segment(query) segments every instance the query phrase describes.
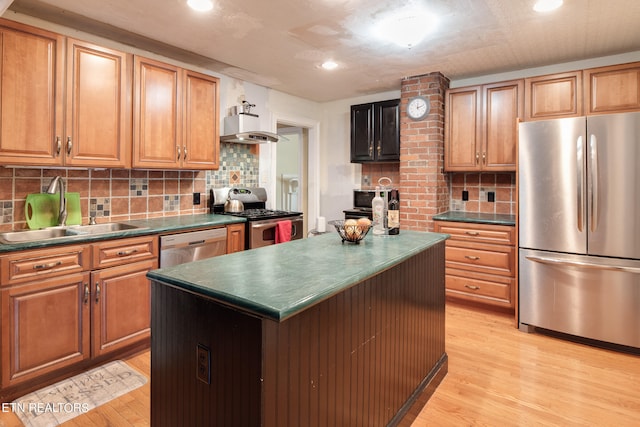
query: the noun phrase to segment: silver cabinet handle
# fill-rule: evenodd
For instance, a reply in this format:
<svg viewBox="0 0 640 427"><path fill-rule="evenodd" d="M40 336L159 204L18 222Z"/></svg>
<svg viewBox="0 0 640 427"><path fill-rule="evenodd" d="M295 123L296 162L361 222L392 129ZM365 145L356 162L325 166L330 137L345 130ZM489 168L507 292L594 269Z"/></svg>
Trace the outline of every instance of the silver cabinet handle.
<svg viewBox="0 0 640 427"><path fill-rule="evenodd" d="M479 260L480 258L476 256L465 255L465 259L466 258L470 260Z"/></svg>
<svg viewBox="0 0 640 427"><path fill-rule="evenodd" d="M99 303L100 296L101 290L101 288L99 282L96 282L96 290L95 303Z"/></svg>
<svg viewBox="0 0 640 427"><path fill-rule="evenodd" d="M542 257L532 256L527 256L526 259L544 264L579 267L593 269L627 272L629 273L640 274L640 268L628 267L609 265L603 265L577 261L570 261L558 259Z"/></svg>
<svg viewBox="0 0 640 427"><path fill-rule="evenodd" d="M56 157L60 155L62 147L61 139L60 136L56 136Z"/></svg>
<svg viewBox="0 0 640 427"><path fill-rule="evenodd" d="M479 234L478 232L472 231L465 231L465 234L472 236L478 236Z"/></svg>
<svg viewBox="0 0 640 427"><path fill-rule="evenodd" d="M180 146L176 146L177 152L177 159L180 160L181 156L181 151Z"/></svg>
<svg viewBox="0 0 640 427"><path fill-rule="evenodd" d="M183 159L187 160L187 155L188 153L186 145L184 146L183 147Z"/></svg>
<svg viewBox="0 0 640 427"><path fill-rule="evenodd" d="M577 187L576 191L577 215L577 225L578 231L582 232L584 224L583 199L584 179L584 161L583 152L584 150L582 136L578 136L576 143L576 169Z"/></svg>
<svg viewBox="0 0 640 427"><path fill-rule="evenodd" d="M70 156L72 152L72 148L73 146L71 136L68 136L67 141L67 155L69 155Z"/></svg>
<svg viewBox="0 0 640 427"><path fill-rule="evenodd" d="M476 157L475 155L476 163L477 165L479 162L479 152L476 152Z"/></svg>
<svg viewBox="0 0 640 427"><path fill-rule="evenodd" d="M589 168L591 176L591 182L590 180L591 190L590 198L591 204L591 231L595 232L597 228L598 216L598 183L599 179L598 168L598 157L597 140L596 136L592 134L590 137L590 155L591 163Z"/></svg>
<svg viewBox="0 0 640 427"><path fill-rule="evenodd" d="M83 303L86 304L88 303L89 297L89 291L90 293L89 285L90 284L86 283L84 285L84 298Z"/></svg>
<svg viewBox="0 0 640 427"><path fill-rule="evenodd" d="M479 286L471 285L467 285L465 284L464 286L469 289L474 290L479 290L480 288Z"/></svg>

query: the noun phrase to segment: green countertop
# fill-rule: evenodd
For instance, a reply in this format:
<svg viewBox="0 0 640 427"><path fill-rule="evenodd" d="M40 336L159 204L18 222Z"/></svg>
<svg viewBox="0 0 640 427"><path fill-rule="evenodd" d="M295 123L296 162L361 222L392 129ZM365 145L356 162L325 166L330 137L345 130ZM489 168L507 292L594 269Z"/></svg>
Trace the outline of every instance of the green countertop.
<svg viewBox="0 0 640 427"><path fill-rule="evenodd" d="M433 220L440 221L465 222L470 223L481 223L514 226L516 220L515 215L505 214L498 214L474 212L454 211L450 211L433 216Z"/></svg>
<svg viewBox="0 0 640 427"><path fill-rule="evenodd" d="M96 235L77 235L45 240L10 244L0 244L0 253L10 252L14 251L49 247L63 244L84 243L111 239L177 232L196 228L224 226L234 223L246 222L246 219L229 215L209 214L198 214L196 215L186 215L138 220L122 221L117 222L134 225L142 228L129 230L119 231Z"/></svg>
<svg viewBox="0 0 640 427"><path fill-rule="evenodd" d="M337 233L330 233L308 238L184 264L151 271L147 276L154 280L206 296L255 315L281 321L295 315L308 307L326 299L446 239L449 235L402 230L399 236L378 236L368 235L360 244L342 243Z"/></svg>

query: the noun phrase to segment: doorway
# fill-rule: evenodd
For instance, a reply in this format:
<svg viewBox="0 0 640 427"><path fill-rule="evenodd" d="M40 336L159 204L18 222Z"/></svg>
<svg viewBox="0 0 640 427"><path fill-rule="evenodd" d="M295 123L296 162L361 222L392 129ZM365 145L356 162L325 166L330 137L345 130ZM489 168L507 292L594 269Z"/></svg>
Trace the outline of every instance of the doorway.
<svg viewBox="0 0 640 427"><path fill-rule="evenodd" d="M302 212L304 220L303 231L307 236L308 226L308 212L306 208L308 204L308 172L309 128L277 123L277 132L281 139L276 145L276 166L275 170L276 180L276 209L289 211Z"/></svg>

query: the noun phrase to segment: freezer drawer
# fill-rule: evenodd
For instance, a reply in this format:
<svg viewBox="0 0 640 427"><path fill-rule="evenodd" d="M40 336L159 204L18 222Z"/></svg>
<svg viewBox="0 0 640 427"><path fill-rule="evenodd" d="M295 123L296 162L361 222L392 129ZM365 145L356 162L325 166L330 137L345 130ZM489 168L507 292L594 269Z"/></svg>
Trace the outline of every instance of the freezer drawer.
<svg viewBox="0 0 640 427"><path fill-rule="evenodd" d="M529 325L578 336L616 344L640 348L640 261L633 261L587 256L581 256L529 250L520 248L519 253L519 321L521 328Z"/></svg>

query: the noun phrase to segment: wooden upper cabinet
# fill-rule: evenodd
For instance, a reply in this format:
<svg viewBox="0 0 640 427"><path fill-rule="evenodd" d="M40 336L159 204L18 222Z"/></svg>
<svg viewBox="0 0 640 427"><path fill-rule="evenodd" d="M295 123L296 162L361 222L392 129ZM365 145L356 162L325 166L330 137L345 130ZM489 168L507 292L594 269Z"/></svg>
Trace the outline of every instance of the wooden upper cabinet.
<svg viewBox="0 0 640 427"><path fill-rule="evenodd" d="M219 79L189 70L184 70L184 136L182 156L182 166L187 169L217 169L219 165L219 147L220 143L219 126Z"/></svg>
<svg viewBox="0 0 640 427"><path fill-rule="evenodd" d="M217 78L186 70L169 64L141 57L134 57L134 113L133 168L164 169L214 169L218 167L219 149L219 87Z"/></svg>
<svg viewBox="0 0 640 427"><path fill-rule="evenodd" d="M584 70L585 88L586 110L587 115L606 113L614 113L640 110L640 62L612 66Z"/></svg>
<svg viewBox="0 0 640 427"><path fill-rule="evenodd" d="M182 147L182 141L180 124L181 110L181 89L179 67L153 60L136 56L134 60L134 106L133 167L144 168L165 168L169 169L178 167L180 151Z"/></svg>
<svg viewBox="0 0 640 427"><path fill-rule="evenodd" d="M516 160L516 151L518 127L518 118L522 118L524 113L524 80L516 80L515 81L505 82L483 86L483 122L484 126L483 137L483 150L481 154L481 170L488 171L515 171Z"/></svg>
<svg viewBox="0 0 640 427"><path fill-rule="evenodd" d="M482 126L481 122L482 108L482 93L481 86L476 86L449 90L446 97L445 124L445 170L450 171L470 171L479 169L480 152L482 145Z"/></svg>
<svg viewBox="0 0 640 427"><path fill-rule="evenodd" d="M64 36L5 20L0 20L0 159L1 164L28 165L61 165L62 157L56 141L63 131L64 69Z"/></svg>
<svg viewBox="0 0 640 427"><path fill-rule="evenodd" d="M130 167L131 139L130 101L131 79L130 58L128 54L72 39L67 40L67 75L66 132L63 137L67 165L74 166L123 168Z"/></svg>
<svg viewBox="0 0 640 427"><path fill-rule="evenodd" d="M445 171L514 171L516 160L517 122L524 112L524 80L515 80L493 84L453 89L448 91L445 112Z"/></svg>
<svg viewBox="0 0 640 427"><path fill-rule="evenodd" d="M533 77L525 79L525 113L524 120L527 121L583 116L583 98L582 71L572 72Z"/></svg>
<svg viewBox="0 0 640 427"><path fill-rule="evenodd" d="M66 40L63 36L2 19L0 28L2 59L0 81L1 88L0 161L7 164L38 166L118 167L130 167L131 136L130 109L130 83L127 54L71 39Z"/></svg>
<svg viewBox="0 0 640 427"><path fill-rule="evenodd" d="M382 162L398 162L400 158L400 99L395 99L378 102L350 106L351 115L350 122L350 139L351 163Z"/></svg>

